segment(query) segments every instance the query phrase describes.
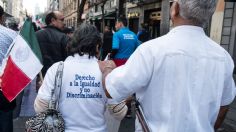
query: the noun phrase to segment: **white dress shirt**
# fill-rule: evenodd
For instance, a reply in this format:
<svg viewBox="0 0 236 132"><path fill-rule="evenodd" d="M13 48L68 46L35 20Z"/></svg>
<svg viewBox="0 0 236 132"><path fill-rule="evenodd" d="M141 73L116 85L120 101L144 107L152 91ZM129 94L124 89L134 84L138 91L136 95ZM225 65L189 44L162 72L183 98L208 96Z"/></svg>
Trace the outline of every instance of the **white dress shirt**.
<svg viewBox="0 0 236 132"><path fill-rule="evenodd" d="M231 103L235 96L235 85L232 76L234 64L229 54L219 45L206 36L202 28L194 26L179 26L174 28L166 35L156 39L146 42L140 46L123 66L117 68L109 74L106 79L106 87L112 98L119 101L134 93L136 93L137 98L141 103L146 118L152 132L214 132L214 126L220 107Z"/></svg>

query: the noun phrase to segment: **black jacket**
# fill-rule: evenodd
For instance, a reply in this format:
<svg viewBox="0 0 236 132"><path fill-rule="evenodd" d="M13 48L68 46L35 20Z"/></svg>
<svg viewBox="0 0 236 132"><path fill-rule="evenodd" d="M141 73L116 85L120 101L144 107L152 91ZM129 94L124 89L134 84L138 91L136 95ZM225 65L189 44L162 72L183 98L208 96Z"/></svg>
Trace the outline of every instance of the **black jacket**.
<svg viewBox="0 0 236 132"><path fill-rule="evenodd" d="M43 66L42 72L43 76L45 75L47 70L50 66L56 62L60 61L64 61L67 56L66 51L66 46L69 41L69 37L68 37L58 29L52 26L48 26L41 30L36 32L36 35L38 40L42 55L43 59L43 63L44 67Z"/></svg>
<svg viewBox="0 0 236 132"><path fill-rule="evenodd" d="M0 111L9 111L14 109L16 105L16 100L14 100L11 102L9 102L3 94L1 90L0 93Z"/></svg>
<svg viewBox="0 0 236 132"><path fill-rule="evenodd" d="M103 43L102 48L104 51L111 52L112 48L112 44L113 34L110 30L110 32L105 32L103 36Z"/></svg>

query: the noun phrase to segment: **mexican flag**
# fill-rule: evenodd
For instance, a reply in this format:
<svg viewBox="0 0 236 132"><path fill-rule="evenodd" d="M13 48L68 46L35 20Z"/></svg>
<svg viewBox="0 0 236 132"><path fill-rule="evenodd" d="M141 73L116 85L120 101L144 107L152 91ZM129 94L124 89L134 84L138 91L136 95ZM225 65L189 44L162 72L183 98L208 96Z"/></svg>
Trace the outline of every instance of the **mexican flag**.
<svg viewBox="0 0 236 132"><path fill-rule="evenodd" d="M42 58L39 45L33 28L32 23L30 20L26 20L20 32L14 40L8 51L6 55L6 57L3 62L2 69L1 77L2 79L2 91L4 95L10 102L15 99L18 94L33 80L43 67L42 62Z"/></svg>

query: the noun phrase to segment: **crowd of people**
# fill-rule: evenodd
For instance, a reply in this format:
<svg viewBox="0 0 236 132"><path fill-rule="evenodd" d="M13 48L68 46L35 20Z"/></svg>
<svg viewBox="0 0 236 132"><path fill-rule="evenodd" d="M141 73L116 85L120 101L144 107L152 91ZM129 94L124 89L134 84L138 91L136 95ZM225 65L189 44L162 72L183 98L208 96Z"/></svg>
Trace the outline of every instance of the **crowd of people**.
<svg viewBox="0 0 236 132"><path fill-rule="evenodd" d="M64 27L64 15L59 11L54 11L47 14L45 21L47 26L36 33L43 59L43 68L41 72L44 79L42 84L38 91L34 104L35 113L37 113L47 110L51 96L51 91L54 87L54 82L58 66L62 61L64 65L60 98L59 99L59 109L65 121L66 132L107 132L107 127L106 118L104 114L107 108L113 118L114 116L118 121L125 117L130 117L131 111L131 98L136 98L139 102L149 129L153 132L213 132L218 129L221 125L227 112L229 104L235 99L236 91L233 75L234 64L230 54L207 36L204 32L203 27L209 21L215 10L217 0L177 0L173 2L170 10L170 14L173 25L173 29L165 35L155 39L150 40L150 36L146 24L142 24L142 29L137 35L128 29L126 18L122 17L118 18L115 26L116 32L112 32L110 26L105 26L103 38L94 25L83 23L76 30ZM12 132L12 112L16 105L15 100L12 102L8 102L0 90L0 132ZM2 7L0 7L0 66L9 46L16 36L16 32L3 26L4 14ZM135 126L135 132L142 132L144 127L140 125L140 120L136 117ZM115 107L122 104L125 107Z"/></svg>

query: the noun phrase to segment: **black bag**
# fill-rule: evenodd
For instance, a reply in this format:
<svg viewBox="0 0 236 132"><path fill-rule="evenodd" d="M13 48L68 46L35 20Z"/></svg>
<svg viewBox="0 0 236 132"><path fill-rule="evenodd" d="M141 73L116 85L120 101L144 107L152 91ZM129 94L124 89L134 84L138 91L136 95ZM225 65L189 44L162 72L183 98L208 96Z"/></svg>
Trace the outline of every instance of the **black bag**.
<svg viewBox="0 0 236 132"><path fill-rule="evenodd" d="M59 62L61 63L59 64L55 78L54 88L51 93L51 99L49 103L48 109L45 111L37 114L33 117L26 121L25 128L26 126L26 132L64 132L65 130L65 124L61 114L58 110L59 99L61 90L62 79L63 71L63 66L64 68L63 62ZM54 98L55 100L52 99Z"/></svg>

